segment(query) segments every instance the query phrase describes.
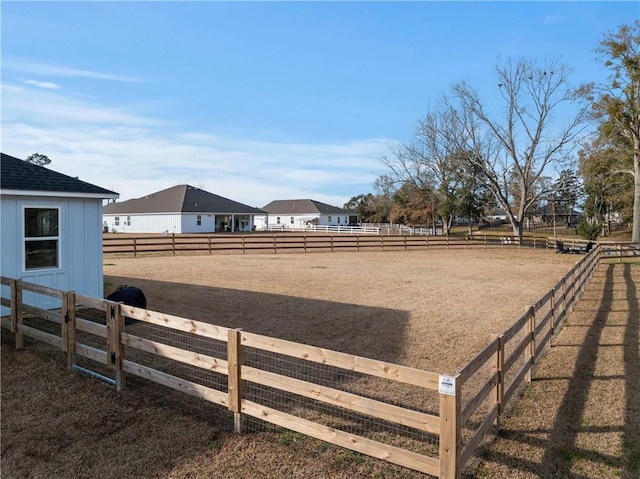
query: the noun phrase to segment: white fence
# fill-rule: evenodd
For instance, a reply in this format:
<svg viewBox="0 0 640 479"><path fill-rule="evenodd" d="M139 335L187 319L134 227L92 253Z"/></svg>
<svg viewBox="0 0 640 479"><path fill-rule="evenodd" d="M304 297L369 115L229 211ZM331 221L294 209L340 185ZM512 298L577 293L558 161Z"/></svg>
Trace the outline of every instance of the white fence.
<svg viewBox="0 0 640 479"><path fill-rule="evenodd" d="M293 232L312 232L350 234L365 234L380 235L380 228L363 226L358 227L348 226L339 226L341 225L330 226L306 225L302 227L297 227L286 224L278 224L274 225L268 225L268 231Z"/></svg>

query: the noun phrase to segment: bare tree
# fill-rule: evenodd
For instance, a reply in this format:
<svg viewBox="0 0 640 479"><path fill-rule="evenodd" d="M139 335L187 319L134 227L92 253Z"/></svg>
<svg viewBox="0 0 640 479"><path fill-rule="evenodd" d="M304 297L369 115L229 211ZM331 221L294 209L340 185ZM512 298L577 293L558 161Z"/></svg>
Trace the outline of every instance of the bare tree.
<svg viewBox="0 0 640 479"><path fill-rule="evenodd" d="M457 118L461 121L464 132L459 138L461 151L473 152L467 159L483 176L486 187L494 197L497 203L507 214L515 235L521 238L523 233L523 221L528 211L546 191L538 185L545 172L551 167L562 165L576 146L576 141L583 128L584 110L580 109L576 114L569 117L559 118L564 108L572 103L576 97L568 84L569 69L557 60L552 60L541 66L530 60L509 61L497 67L497 86L502 100L499 105L486 106L477 91L465 82L453 85L450 107L457 110Z"/></svg>
<svg viewBox="0 0 640 479"><path fill-rule="evenodd" d="M443 103L443 106L427 113L424 119L419 120L413 142L399 144L394 148L392 157L383 157L383 162L389 171L389 176L396 184L403 185L409 184L414 187L412 191L424 192L425 198L432 204L437 204L437 213L442 217L445 235L449 234L451 225L458 208L457 196L463 180L462 175L464 170L460 164L459 143L457 139L463 133L455 111ZM433 197L435 192L439 198Z"/></svg>

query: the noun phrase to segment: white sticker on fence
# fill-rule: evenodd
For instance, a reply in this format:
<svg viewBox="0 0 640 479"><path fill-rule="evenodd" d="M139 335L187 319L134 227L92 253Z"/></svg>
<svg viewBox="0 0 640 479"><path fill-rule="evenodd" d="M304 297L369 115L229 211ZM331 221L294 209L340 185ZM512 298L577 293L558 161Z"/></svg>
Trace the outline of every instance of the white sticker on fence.
<svg viewBox="0 0 640 479"><path fill-rule="evenodd" d="M456 381L455 377L440 375L439 378L439 387L438 391L440 394L451 395L455 395L455 381Z"/></svg>

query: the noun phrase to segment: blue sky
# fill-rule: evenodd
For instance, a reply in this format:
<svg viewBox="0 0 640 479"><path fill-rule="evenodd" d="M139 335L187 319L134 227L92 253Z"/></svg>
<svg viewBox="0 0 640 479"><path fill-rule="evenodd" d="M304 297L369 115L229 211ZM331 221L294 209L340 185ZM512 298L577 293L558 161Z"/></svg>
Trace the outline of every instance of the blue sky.
<svg viewBox="0 0 640 479"><path fill-rule="evenodd" d="M603 80L607 75L593 53L604 33L640 17L639 2L92 2L1 2L2 152L23 158L36 151L52 158L52 169L119 192L124 201L184 182L258 208L275 199L310 198L340 206L356 194L372 192L374 179L385 170L380 160L395 142L410 140L417 122L453 83L467 79L489 104L496 94L495 66L501 59L527 57L541 61L558 56L573 69L572 84Z"/></svg>

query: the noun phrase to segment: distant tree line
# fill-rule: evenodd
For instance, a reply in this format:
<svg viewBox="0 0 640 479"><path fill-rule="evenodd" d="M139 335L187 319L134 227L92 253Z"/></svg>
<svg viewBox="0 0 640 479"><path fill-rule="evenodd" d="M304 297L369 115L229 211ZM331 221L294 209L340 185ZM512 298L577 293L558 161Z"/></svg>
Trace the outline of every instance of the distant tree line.
<svg viewBox="0 0 640 479"><path fill-rule="evenodd" d="M393 222L414 225L440 224L448 235L455 218L478 219L495 208L504 211L515 235L522 237L527 216L542 206L551 205L554 212L572 213L577 206L584 211L584 220L576 230L585 237L593 239L599 235L605 223L613 218L633 223L631 241L640 242L640 21L604 35L596 51L611 75L606 83L583 85L576 90L569 85L570 68L555 58L542 63L526 59L508 60L496 66L496 87L500 101L488 106L474 87L465 81L454 84L417 124L412 141L394 145L390 156L382 158L386 172L376 179L374 192L353 197L345 206L358 212L363 222ZM566 111L574 111L573 116L567 117ZM595 132L588 131L595 124Z"/></svg>

